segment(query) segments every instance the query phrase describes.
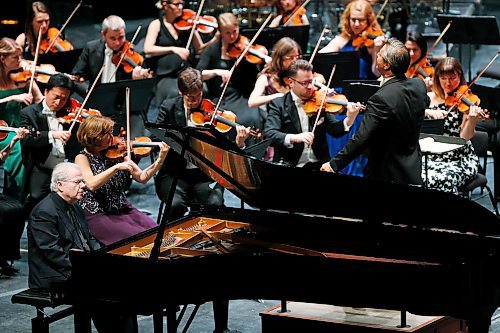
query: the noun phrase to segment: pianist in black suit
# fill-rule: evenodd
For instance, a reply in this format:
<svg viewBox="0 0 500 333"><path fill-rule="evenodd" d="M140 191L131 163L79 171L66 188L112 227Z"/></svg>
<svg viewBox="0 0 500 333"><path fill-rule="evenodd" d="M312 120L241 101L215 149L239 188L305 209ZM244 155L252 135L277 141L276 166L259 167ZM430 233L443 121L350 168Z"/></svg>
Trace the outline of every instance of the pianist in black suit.
<svg viewBox="0 0 500 333"><path fill-rule="evenodd" d="M420 79L407 79L405 75L409 65L410 59L409 53L405 46L398 40L390 38L377 54L377 67L383 78L380 89L369 99L361 125L355 136L350 139L346 145L330 162L323 164L321 170L338 172L358 155L368 150L368 161L365 172L367 178L406 184L422 184L421 171L421 153L418 141L425 110L428 106L430 101L426 93L425 83Z"/></svg>
<svg viewBox="0 0 500 333"><path fill-rule="evenodd" d="M64 162L59 164L54 168L51 179L51 193L42 200L33 210L30 216L27 229L28 242L29 288L54 289L54 283L63 283L70 278L72 266L69 257L70 248L86 251L93 251L99 249L100 245L90 233L88 227L83 210L76 202L82 198L85 186L80 167L74 163ZM137 324L134 316L122 315L109 308L92 309L91 315L97 330L101 333L122 332L137 332Z"/></svg>
<svg viewBox="0 0 500 333"><path fill-rule="evenodd" d="M264 129L264 136L272 140L272 146L276 147L275 160L282 159L283 162L299 167L316 165L318 169L322 162L326 162L330 158L326 141L326 132L335 137L339 137L347 133L359 112L358 108L348 107L347 116L343 121L336 120L334 115L323 113L314 134L312 131L311 133L316 116L308 117L303 108L303 101L308 99L314 93L312 65L308 62L300 59L293 63L286 72L285 82L291 90L282 97L274 99L269 105L268 117Z"/></svg>

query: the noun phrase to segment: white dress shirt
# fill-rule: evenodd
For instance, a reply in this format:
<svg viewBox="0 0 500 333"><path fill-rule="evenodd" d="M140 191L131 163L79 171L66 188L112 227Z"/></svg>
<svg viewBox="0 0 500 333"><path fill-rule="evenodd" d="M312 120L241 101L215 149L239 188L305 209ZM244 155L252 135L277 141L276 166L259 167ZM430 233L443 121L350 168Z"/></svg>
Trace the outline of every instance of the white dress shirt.
<svg viewBox="0 0 500 333"><path fill-rule="evenodd" d="M64 161L66 157L65 154L63 142L59 139L54 139L52 135L52 131L62 131L63 129L62 125L55 116L55 112L51 111L47 105L45 98L42 102L43 109L42 114L46 115L48 127L49 127L48 140L52 147L51 153L49 155L43 166L47 168L52 169L59 163Z"/></svg>
<svg viewBox="0 0 500 333"><path fill-rule="evenodd" d="M103 61L105 67L103 71L101 79L101 83L105 83L114 82L116 81L116 67L112 62L113 50L108 47L106 43L105 45L104 59L104 63Z"/></svg>

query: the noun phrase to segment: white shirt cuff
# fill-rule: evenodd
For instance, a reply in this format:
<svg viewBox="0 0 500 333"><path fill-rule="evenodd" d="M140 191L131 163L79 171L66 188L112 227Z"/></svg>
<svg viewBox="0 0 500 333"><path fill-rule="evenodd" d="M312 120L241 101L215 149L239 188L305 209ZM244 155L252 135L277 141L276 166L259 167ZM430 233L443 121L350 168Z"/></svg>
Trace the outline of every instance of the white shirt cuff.
<svg viewBox="0 0 500 333"><path fill-rule="evenodd" d="M53 140L55 140L52 135L52 131L49 131L48 134L48 140L49 144L54 144L55 141Z"/></svg>
<svg viewBox="0 0 500 333"><path fill-rule="evenodd" d="M347 118L344 118L343 122L344 128L344 129L347 133L350 129L352 125L347 125Z"/></svg>
<svg viewBox="0 0 500 333"><path fill-rule="evenodd" d="M287 148L291 148L293 147L293 143L291 143L291 138L292 134L287 134L285 137L284 142L284 146Z"/></svg>

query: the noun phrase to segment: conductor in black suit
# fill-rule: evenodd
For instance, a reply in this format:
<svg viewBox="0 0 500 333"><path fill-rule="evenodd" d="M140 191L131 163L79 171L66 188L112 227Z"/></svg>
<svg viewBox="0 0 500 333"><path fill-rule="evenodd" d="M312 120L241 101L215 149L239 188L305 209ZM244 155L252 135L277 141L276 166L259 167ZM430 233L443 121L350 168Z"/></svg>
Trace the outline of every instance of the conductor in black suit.
<svg viewBox="0 0 500 333"><path fill-rule="evenodd" d="M22 139L21 144L24 163L26 167L28 176L28 188L29 194L26 203L27 214L45 196L50 192L49 186L52 170L57 164L66 160L73 161L75 157L82 148L76 137L77 125L73 127L72 132L68 131L70 124L60 122L57 118L68 104L69 97L72 93L73 83L69 78L61 74L56 74L49 79L44 94L45 98L40 103L29 106L21 110L21 127L32 128L41 134L37 136L27 136Z"/></svg>
<svg viewBox="0 0 500 333"><path fill-rule="evenodd" d="M309 117L303 109L304 102L310 98L314 92L312 65L304 60L298 60L290 66L285 75L284 80L291 90L282 97L273 100L269 105L269 110L264 129L264 136L272 140L272 146L276 147L275 159L280 159L284 162L293 166L319 169L322 163L328 161L330 157L326 141L326 132L335 137L340 137L348 132L359 112L357 108L348 107L346 118L342 121L337 120L334 115L323 112L314 133L312 131L316 115Z"/></svg>
<svg viewBox="0 0 500 333"><path fill-rule="evenodd" d="M382 77L381 88L368 101L365 114L358 131L335 157L323 165L321 170L338 172L358 155L367 150L368 161L364 175L368 178L385 181L406 184L423 184L421 176L421 153L418 140L421 127L426 109L430 102L423 80L417 78L411 79L406 78L405 74L410 62L410 55L404 44L394 38L390 38L377 54L376 66Z"/></svg>

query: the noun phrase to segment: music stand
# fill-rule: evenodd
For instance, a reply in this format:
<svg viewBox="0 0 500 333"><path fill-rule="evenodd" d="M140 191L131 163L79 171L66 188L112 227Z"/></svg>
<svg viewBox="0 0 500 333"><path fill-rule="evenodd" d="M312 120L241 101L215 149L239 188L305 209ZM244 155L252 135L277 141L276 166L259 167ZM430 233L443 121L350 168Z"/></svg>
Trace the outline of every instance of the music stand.
<svg viewBox="0 0 500 333"><path fill-rule="evenodd" d="M334 64L337 64L336 70L333 77L330 87L341 87L344 80L353 80L359 78L359 61L360 53L357 51L353 51L349 52L340 52L320 54L316 55L313 61L314 71L321 74L325 77L325 81L329 77ZM304 57L307 61L310 57L309 55Z"/></svg>
<svg viewBox="0 0 500 333"><path fill-rule="evenodd" d="M148 78L150 79L125 80L109 83L97 84L87 102L86 107L97 109L105 116L112 118L118 126L125 124L126 98L126 87L130 87L130 108L131 114L140 114L144 121L146 120L146 112L151 98L153 94L153 89L156 84L156 78Z"/></svg>
<svg viewBox="0 0 500 333"><path fill-rule="evenodd" d="M443 42L447 44L447 55L448 53L448 43L467 44L469 45L468 69L469 71L469 81L472 80L471 60L472 48L472 44L481 45L500 45L500 33L498 27L497 21L495 16L470 16L448 15L439 14L437 17L439 27L442 32L451 19L452 23L449 29L443 37ZM460 50L460 58L462 58Z"/></svg>
<svg viewBox="0 0 500 333"><path fill-rule="evenodd" d="M39 63L44 64L52 64L58 72L66 73L70 74L80 55L83 49L74 49L74 50L63 52L52 52L40 54L39 59Z"/></svg>
<svg viewBox="0 0 500 333"><path fill-rule="evenodd" d="M310 25L300 25L298 26L282 26L271 28L264 28L256 40L254 44L259 44L265 46L270 52L279 39L285 37L289 37L295 40L299 45L301 47L302 53L306 53L308 48L309 32ZM256 33L259 29L241 29L241 34L251 39Z"/></svg>
<svg viewBox="0 0 500 333"><path fill-rule="evenodd" d="M355 102L366 103L371 96L379 90L380 86L380 81L376 80L345 80L342 84L342 93L346 96L349 101Z"/></svg>

